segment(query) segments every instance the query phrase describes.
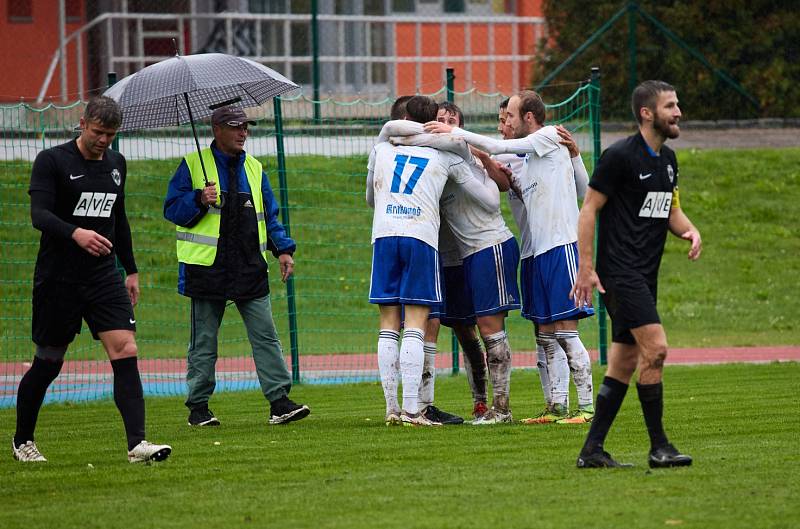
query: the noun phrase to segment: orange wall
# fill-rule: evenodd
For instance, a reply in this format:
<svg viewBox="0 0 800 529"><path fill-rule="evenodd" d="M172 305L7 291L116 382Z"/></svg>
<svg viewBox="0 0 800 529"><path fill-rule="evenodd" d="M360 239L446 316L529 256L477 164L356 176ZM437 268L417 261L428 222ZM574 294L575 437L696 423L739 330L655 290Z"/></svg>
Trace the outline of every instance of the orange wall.
<svg viewBox="0 0 800 529"><path fill-rule="evenodd" d="M530 64L515 64L510 61L472 61L471 83L468 82L466 64L462 62L447 63L443 62L420 62L421 78L417 80L417 62L397 64L395 94L434 93L446 84L445 68L452 67L456 71L455 91L464 91L474 88L482 92L497 91L510 94L530 84ZM423 18L421 25L421 53L422 57L441 56L465 56L465 24L446 24L445 49L441 44L441 24L437 22L426 23ZM416 57L415 23L397 24L395 48L399 57ZM494 28L494 44L493 55L511 55L513 51L511 24L496 24ZM470 29L471 35L471 55L488 55L488 24L473 24ZM517 54L522 55L534 55L538 35L529 30L518 28ZM519 1L517 16L542 17L542 0ZM513 86L513 68L517 68L519 86ZM494 70L494 88L490 82L490 70Z"/></svg>
<svg viewBox="0 0 800 529"><path fill-rule="evenodd" d="M58 49L59 40L58 17L58 3L51 0L32 0L32 22L22 23L9 23L7 13L7 0L0 0L0 46L4 47L0 59L0 101L9 102L28 101L35 100L40 90L54 53ZM78 98L76 47L74 43L67 47L67 100L74 100ZM60 100L60 68L57 66L48 90L46 99ZM82 23L67 23L66 30L67 35L78 29ZM86 48L84 44L84 69L87 63Z"/></svg>

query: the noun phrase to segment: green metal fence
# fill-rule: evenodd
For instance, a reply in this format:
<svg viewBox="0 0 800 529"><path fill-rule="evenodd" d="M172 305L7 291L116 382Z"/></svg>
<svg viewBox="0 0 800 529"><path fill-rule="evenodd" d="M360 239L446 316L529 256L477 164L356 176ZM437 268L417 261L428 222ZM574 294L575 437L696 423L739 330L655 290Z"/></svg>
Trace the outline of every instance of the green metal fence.
<svg viewBox="0 0 800 529"><path fill-rule="evenodd" d="M310 383L352 382L378 379L374 350L377 338L378 310L367 302L371 260L370 240L372 212L363 198L367 158L381 125L387 120L392 100L316 101L300 95L282 98L259 110L261 119L252 132L245 149L263 162L281 204L282 219L298 244L295 278L284 286L279 280L276 261L272 260L270 280L275 319L295 381ZM184 394L185 355L189 336L189 301L176 293L177 273L173 226L162 218L162 206L167 184L183 155L194 148L190 132L187 127L122 136L118 147L128 160L127 206L143 296L136 311L142 376L147 394ZM27 192L32 161L40 150L71 139L84 105L76 104L35 108L23 104L0 106L0 233L3 243L0 280L0 407L14 404L17 385L34 353L30 338L31 286L39 233L31 227ZM86 400L111 395L111 374L102 349L85 329L71 346L64 369L48 395L48 400ZM548 121L563 123L576 134L590 171L599 153L599 85L596 79L575 84L575 92L565 101L548 105ZM244 325L233 305L225 316L220 333L218 384L219 390L257 388ZM501 93L457 92L450 87L432 94L437 100L452 99L465 111L467 129L495 135L498 104L506 97ZM516 367L536 366L532 325L514 312L507 321ZM438 369L451 371L455 364L450 334L440 333ZM589 348L598 348L595 318L580 324ZM200 127L201 144L211 143L208 125ZM517 232L504 200L504 211L509 226Z"/></svg>

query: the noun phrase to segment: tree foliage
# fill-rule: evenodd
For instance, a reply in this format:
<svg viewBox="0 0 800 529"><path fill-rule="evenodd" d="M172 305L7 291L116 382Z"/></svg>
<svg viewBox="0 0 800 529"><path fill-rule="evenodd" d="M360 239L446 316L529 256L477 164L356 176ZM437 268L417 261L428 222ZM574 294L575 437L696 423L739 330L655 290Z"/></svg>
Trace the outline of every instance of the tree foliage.
<svg viewBox="0 0 800 529"><path fill-rule="evenodd" d="M749 0L665 1L637 1L638 9L651 15L704 57L712 66L728 75L759 102L758 108L638 13L636 19L636 80L661 79L676 86L685 119L739 119L759 117L800 117L800 1ZM573 91L574 87L558 84L587 78L592 65L600 67L603 118L626 119L631 118L629 77L630 65L629 26L627 12L601 37L541 90L546 101L555 100ZM540 46L535 62L532 86L538 85L611 17L630 3L617 0L544 0L543 5L550 38Z"/></svg>

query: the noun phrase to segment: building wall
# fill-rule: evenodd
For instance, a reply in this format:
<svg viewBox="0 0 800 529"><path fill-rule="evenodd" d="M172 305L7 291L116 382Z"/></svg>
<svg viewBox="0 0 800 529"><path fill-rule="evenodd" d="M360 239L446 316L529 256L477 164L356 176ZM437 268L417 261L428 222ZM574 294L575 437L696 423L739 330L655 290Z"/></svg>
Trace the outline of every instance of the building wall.
<svg viewBox="0 0 800 529"><path fill-rule="evenodd" d="M0 102L33 101L38 94L54 54L59 46L58 4L57 0L29 0L32 15L28 21L9 21L9 3L15 0L0 0L0 46L3 50L0 56ZM76 45L73 43L67 46L67 100L74 100L78 98L78 90ZM67 2L69 13L76 16L68 17L66 27L67 35L81 27L85 18L83 2ZM61 88L59 80L60 70L57 66L44 101L61 99ZM86 65L86 46L84 46L84 65Z"/></svg>
<svg viewBox="0 0 800 529"><path fill-rule="evenodd" d="M500 92L508 94L530 85L531 67L529 60L521 64L508 61L471 61L470 65L460 62L421 62L421 83L416 83L417 62L398 64L394 92L399 95L418 92L425 93L436 91L446 83L446 68L451 67L455 70L455 90L461 92L473 89L483 92ZM456 23L446 24L446 39L441 38L442 25L437 22L426 22L421 18L422 45L421 56L426 57L448 55L456 56L465 55L465 24ZM399 57L413 57L417 56L416 43L416 24L398 24L395 36L395 48ZM493 46L492 55L514 55L511 24L494 24ZM473 24L470 29L470 55L489 55L489 24ZM534 55L537 35L530 31L518 31L516 55ZM517 2L517 15L523 17L543 17L542 0L526 0ZM517 86L514 86L513 68L517 69Z"/></svg>

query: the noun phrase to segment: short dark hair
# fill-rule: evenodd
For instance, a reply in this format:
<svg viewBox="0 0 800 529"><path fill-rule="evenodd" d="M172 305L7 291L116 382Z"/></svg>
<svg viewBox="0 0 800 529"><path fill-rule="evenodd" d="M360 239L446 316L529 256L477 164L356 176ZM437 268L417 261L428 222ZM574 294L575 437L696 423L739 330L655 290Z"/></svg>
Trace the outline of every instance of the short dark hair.
<svg viewBox="0 0 800 529"><path fill-rule="evenodd" d="M427 96L417 95L410 98L406 104L406 108L407 118L420 123L424 123L436 120L438 109L437 103L431 98Z"/></svg>
<svg viewBox="0 0 800 529"><path fill-rule="evenodd" d="M676 92L675 88L671 85L663 81L657 80L647 80L638 85L634 90L632 94L632 110L637 123L641 124L642 120L640 112L641 108L645 107L654 111L660 93L665 92Z"/></svg>
<svg viewBox="0 0 800 529"><path fill-rule="evenodd" d="M406 108L406 104L413 96L408 95L404 95L397 98L391 107L390 114L391 120L401 120L406 118L407 114Z"/></svg>
<svg viewBox="0 0 800 529"><path fill-rule="evenodd" d="M509 104L510 98L505 98L499 105L499 109L503 109L507 108L508 104Z"/></svg>
<svg viewBox="0 0 800 529"><path fill-rule="evenodd" d="M455 103L448 101L443 101L438 104L437 115L439 110L444 110L449 113L455 115L457 118L459 127L463 127L464 123L464 118L463 111Z"/></svg>
<svg viewBox="0 0 800 529"><path fill-rule="evenodd" d="M516 95L520 98L520 104L519 108L520 112L520 117L523 117L527 112L531 112L535 120L538 124L543 125L546 118L546 112L544 103L540 95L536 92L532 90L523 90Z"/></svg>
<svg viewBox="0 0 800 529"><path fill-rule="evenodd" d="M94 121L99 122L102 126L113 129L118 129L122 121L122 112L120 107L116 101L109 97L105 96L98 96L89 100L83 114L84 120L88 122Z"/></svg>

